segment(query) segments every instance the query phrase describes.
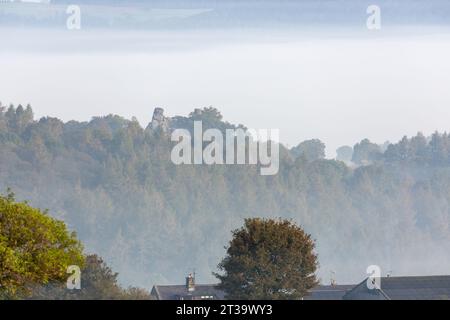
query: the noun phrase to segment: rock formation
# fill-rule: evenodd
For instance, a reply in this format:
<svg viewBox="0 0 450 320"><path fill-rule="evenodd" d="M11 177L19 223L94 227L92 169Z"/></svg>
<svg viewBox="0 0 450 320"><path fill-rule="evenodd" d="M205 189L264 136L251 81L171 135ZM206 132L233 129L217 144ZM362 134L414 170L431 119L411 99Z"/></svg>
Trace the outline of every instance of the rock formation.
<svg viewBox="0 0 450 320"><path fill-rule="evenodd" d="M164 116L164 109L162 108L155 108L154 111L151 123L149 125L147 128L153 131L158 130L160 130L164 132L168 132L169 128L170 118Z"/></svg>

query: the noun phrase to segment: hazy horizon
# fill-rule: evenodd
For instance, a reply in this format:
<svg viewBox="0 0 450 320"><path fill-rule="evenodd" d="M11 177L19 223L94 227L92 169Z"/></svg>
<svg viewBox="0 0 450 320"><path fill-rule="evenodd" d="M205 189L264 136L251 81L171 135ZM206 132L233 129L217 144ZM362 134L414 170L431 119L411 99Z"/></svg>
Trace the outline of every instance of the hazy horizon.
<svg viewBox="0 0 450 320"><path fill-rule="evenodd" d="M113 113L129 118L135 115L144 127L150 122L154 107L164 107L168 116L189 114L194 108L212 106L220 110L227 121L244 124L253 128L279 128L281 141L291 147L306 139L319 138L327 145L327 157L334 157L336 148L343 145L353 145L365 137L378 143L399 141L404 135L413 136L419 131L428 136L435 131L448 131L447 119L450 115L450 93L445 86L450 80L450 29L433 27L423 28L399 28L378 31L325 28L306 30L278 30L267 32L263 30L166 31L122 31L102 30L71 32L62 30L38 29L24 29L11 33L9 28L0 29L0 33L9 45L0 54L0 70L8 76L0 77L0 85L3 89L0 100L4 104L31 104L38 118L44 116L57 117L65 121L73 120L86 121L92 117Z"/></svg>

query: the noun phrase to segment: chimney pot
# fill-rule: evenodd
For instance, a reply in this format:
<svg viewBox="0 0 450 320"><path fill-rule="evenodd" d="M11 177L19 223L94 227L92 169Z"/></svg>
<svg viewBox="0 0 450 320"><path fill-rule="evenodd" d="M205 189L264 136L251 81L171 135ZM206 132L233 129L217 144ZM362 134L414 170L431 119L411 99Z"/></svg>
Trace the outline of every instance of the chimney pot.
<svg viewBox="0 0 450 320"><path fill-rule="evenodd" d="M190 276L186 277L186 288L188 292L192 292L195 291L195 277L190 274L188 275Z"/></svg>

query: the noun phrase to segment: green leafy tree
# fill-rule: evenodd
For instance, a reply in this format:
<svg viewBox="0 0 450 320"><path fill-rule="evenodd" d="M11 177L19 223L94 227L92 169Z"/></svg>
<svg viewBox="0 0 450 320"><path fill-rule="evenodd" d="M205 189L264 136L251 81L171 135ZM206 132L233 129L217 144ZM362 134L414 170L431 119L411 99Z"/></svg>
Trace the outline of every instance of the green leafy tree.
<svg viewBox="0 0 450 320"><path fill-rule="evenodd" d="M349 146L340 146L336 151L336 160L341 161L348 163L351 162L353 154L353 148Z"/></svg>
<svg viewBox="0 0 450 320"><path fill-rule="evenodd" d="M228 299L250 300L259 299L267 300L292 299L299 299L305 296L308 290L317 284L315 273L318 264L317 257L314 252L315 244L310 235L306 234L300 227L288 220L278 220L253 218L246 219L244 227L233 232L233 238L227 251L227 255L218 266L224 274L215 274L220 281L219 288L224 290Z"/></svg>
<svg viewBox="0 0 450 320"><path fill-rule="evenodd" d="M354 151L352 159L353 162L359 165L367 165L378 160L382 158L382 154L380 146L376 144L371 142L367 138L358 143L353 148Z"/></svg>
<svg viewBox="0 0 450 320"><path fill-rule="evenodd" d="M313 161L325 158L325 150L326 146L323 142L317 139L313 139L302 142L297 146L291 149L291 153L296 157L301 157L309 161Z"/></svg>
<svg viewBox="0 0 450 320"><path fill-rule="evenodd" d="M69 265L83 265L82 245L77 239L74 233L70 233L63 222L53 219L43 212L30 206L26 203L16 203L13 194L9 192L7 196L0 196L0 298L19 298L27 295L31 286L38 284L45 284L51 281L64 281L67 276L66 272Z"/></svg>

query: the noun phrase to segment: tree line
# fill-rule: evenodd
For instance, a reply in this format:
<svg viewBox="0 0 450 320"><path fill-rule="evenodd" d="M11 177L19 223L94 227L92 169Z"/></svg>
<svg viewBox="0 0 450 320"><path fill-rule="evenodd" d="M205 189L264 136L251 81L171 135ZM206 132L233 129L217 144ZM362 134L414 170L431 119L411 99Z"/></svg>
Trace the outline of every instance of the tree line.
<svg viewBox="0 0 450 320"><path fill-rule="evenodd" d="M64 121L46 116L35 121L31 107L11 106L0 110L0 189L13 188L18 198L38 208L48 208L53 217L65 221L69 229L76 231L88 252L98 253L119 274L118 281L123 284L149 288L154 284L181 283L186 273L195 268L202 282L216 281L213 275L231 237L230 231L243 224L243 219L253 217L291 219L303 227L317 242L317 252L320 259L319 278L327 283L331 269L341 283L359 281L368 265L375 263L398 274L444 273L448 264L450 189L450 139L447 133L436 133L429 137L420 135L381 146L364 139L354 146L341 149L339 160L324 159L324 144L317 140L304 141L292 149L280 146L280 172L275 176L264 177L259 175L257 166L233 165L216 166L174 165L170 160L171 143L169 135L161 131L142 128L136 119L129 120L116 115L96 117L86 122ZM217 109L209 108L184 116L175 117L174 126L189 128L194 120L204 120L204 127L228 128L237 126L225 122Z"/></svg>

